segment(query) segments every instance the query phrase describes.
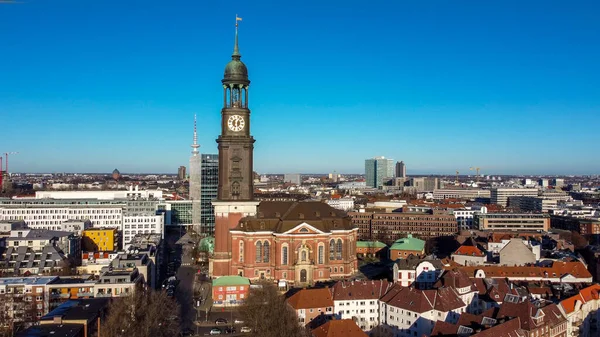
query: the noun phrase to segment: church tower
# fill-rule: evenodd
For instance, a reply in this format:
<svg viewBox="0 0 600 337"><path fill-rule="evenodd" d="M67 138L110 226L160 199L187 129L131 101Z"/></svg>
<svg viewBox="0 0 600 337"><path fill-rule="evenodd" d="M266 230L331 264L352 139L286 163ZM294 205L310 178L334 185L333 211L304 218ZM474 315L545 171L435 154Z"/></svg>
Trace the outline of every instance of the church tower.
<svg viewBox="0 0 600 337"><path fill-rule="evenodd" d="M253 170L253 150L255 141L250 132L250 114L248 98L249 81L247 68L241 60L238 44L238 21L242 19L236 18L236 26L234 48L232 59L226 66L222 82L223 88L223 107L221 111L221 133L217 139L219 155L219 183L217 200L213 201L215 212L215 245L213 258L210 262L209 271L213 277L231 275L231 254L232 250L229 230L236 227L242 217L255 215L259 202L254 201Z"/></svg>

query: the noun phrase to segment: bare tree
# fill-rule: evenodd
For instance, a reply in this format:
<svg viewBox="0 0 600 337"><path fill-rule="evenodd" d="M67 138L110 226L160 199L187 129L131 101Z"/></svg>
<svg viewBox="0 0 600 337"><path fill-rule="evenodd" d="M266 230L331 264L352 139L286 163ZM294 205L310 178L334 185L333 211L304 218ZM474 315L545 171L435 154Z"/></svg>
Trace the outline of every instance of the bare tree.
<svg viewBox="0 0 600 337"><path fill-rule="evenodd" d="M299 324L295 313L292 308L287 305L283 296L279 294L274 284L265 282L259 287L251 289L247 299L240 309L240 313L246 323L252 330L252 336L271 337L277 337L281 336L294 337L302 337L306 336L306 330Z"/></svg>
<svg viewBox="0 0 600 337"><path fill-rule="evenodd" d="M134 294L124 297L115 299L110 305L107 318L104 328L103 336L110 337L146 337L144 336L167 337L176 336L179 332L179 307L175 300L167 296L164 292L149 290L137 289Z"/></svg>

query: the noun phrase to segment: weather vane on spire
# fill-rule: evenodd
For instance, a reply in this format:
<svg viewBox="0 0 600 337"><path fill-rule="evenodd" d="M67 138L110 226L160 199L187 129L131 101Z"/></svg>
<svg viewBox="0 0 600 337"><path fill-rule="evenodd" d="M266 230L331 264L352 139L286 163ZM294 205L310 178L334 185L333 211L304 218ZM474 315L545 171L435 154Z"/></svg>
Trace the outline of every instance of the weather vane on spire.
<svg viewBox="0 0 600 337"><path fill-rule="evenodd" d="M237 13L236 16L236 20L235 25L237 30L238 25L238 21L242 21L242 18L238 17Z"/></svg>

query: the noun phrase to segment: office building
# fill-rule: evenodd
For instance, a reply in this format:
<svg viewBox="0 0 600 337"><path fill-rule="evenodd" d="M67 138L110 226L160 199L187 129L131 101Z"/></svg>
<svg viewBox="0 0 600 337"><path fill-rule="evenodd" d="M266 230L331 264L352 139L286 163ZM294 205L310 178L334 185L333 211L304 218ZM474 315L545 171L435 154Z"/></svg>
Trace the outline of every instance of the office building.
<svg viewBox="0 0 600 337"><path fill-rule="evenodd" d="M387 159L383 157L377 157L370 159L365 160L365 168L366 184L368 187L377 188L384 185L385 178L394 178L394 165L392 159Z"/></svg>
<svg viewBox="0 0 600 337"><path fill-rule="evenodd" d="M182 181L186 179L186 167L184 166L180 166L178 169L178 180L180 180Z"/></svg>
<svg viewBox="0 0 600 337"><path fill-rule="evenodd" d="M534 188L491 188L490 193L491 203L500 205L504 207L508 206L508 198L512 196L529 196L538 197L538 190Z"/></svg>
<svg viewBox="0 0 600 337"><path fill-rule="evenodd" d="M216 199L218 194L219 172L218 173L219 163L218 154L201 154L202 161L201 172L201 212L200 223L201 225L200 229L202 235L212 236L214 232L215 221L214 208L211 202Z"/></svg>
<svg viewBox="0 0 600 337"><path fill-rule="evenodd" d="M474 216L474 228L480 230L491 230L514 231L540 231L547 232L550 228L550 216L547 214L515 213L485 213L487 214L476 213Z"/></svg>
<svg viewBox="0 0 600 337"><path fill-rule="evenodd" d="M290 183L296 185L301 185L301 175L299 174L285 174L284 177L284 182L286 183Z"/></svg>
<svg viewBox="0 0 600 337"><path fill-rule="evenodd" d="M398 178L406 178L406 166L404 162L402 161L396 163L396 175L394 175Z"/></svg>

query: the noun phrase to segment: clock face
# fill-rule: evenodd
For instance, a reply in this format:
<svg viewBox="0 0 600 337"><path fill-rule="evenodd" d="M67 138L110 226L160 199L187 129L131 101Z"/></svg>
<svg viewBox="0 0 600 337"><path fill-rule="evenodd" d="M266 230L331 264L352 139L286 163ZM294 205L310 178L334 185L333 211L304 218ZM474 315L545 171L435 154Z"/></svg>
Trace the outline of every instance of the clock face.
<svg viewBox="0 0 600 337"><path fill-rule="evenodd" d="M228 122L228 127L231 131L238 132L244 129L245 123L244 118L238 115L233 115L229 117Z"/></svg>

